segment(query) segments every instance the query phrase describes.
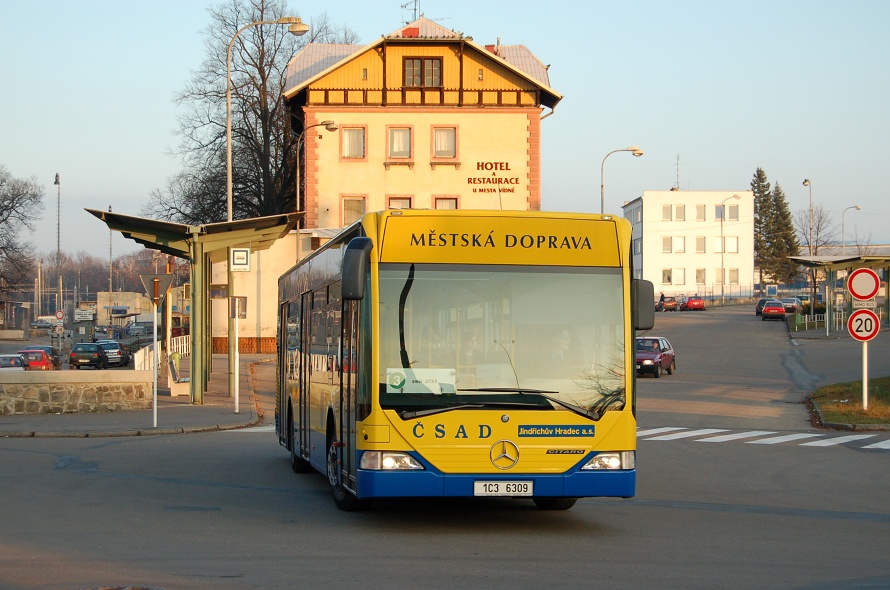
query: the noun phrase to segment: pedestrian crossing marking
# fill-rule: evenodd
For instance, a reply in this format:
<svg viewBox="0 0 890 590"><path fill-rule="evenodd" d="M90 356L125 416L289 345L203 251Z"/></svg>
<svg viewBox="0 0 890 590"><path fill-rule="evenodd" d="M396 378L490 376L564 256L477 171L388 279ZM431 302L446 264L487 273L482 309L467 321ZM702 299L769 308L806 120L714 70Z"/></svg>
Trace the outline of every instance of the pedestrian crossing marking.
<svg viewBox="0 0 890 590"><path fill-rule="evenodd" d="M637 437L647 436L680 430L684 430L684 428L678 427L661 427L647 430L637 431Z"/></svg>
<svg viewBox="0 0 890 590"><path fill-rule="evenodd" d="M867 449L890 449L890 440L886 440L881 442L868 445L862 448Z"/></svg>
<svg viewBox="0 0 890 590"><path fill-rule="evenodd" d="M795 434L787 435L776 437L774 437L752 441L746 441L746 444L775 444L792 441L823 436L822 434L802 433Z"/></svg>
<svg viewBox="0 0 890 590"><path fill-rule="evenodd" d="M744 432L734 433L702 439L695 442L725 442L747 438L752 438L758 436L763 436L777 433L774 431L748 431Z"/></svg>
<svg viewBox="0 0 890 590"><path fill-rule="evenodd" d="M726 432L726 429L701 429L699 430L687 431L659 436L646 439L652 441L656 440L658 441L675 440L683 438L689 438L722 432Z"/></svg>
<svg viewBox="0 0 890 590"><path fill-rule="evenodd" d="M875 436L874 434L868 434L864 435L852 435L804 443L800 446L831 446L868 438Z"/></svg>

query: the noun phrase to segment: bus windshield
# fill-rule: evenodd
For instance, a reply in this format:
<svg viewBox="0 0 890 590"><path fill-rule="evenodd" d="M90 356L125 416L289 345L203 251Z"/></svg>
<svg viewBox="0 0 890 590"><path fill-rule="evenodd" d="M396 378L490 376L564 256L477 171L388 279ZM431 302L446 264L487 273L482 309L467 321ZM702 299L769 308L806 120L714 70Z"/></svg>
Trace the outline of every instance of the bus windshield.
<svg viewBox="0 0 890 590"><path fill-rule="evenodd" d="M381 408L398 410L404 417L454 408L481 408L522 407L560 411L589 411L594 419L604 411L621 409L625 406L624 341L624 298L621 269L615 268L425 264L381 264L379 274L380 298L379 387Z"/></svg>

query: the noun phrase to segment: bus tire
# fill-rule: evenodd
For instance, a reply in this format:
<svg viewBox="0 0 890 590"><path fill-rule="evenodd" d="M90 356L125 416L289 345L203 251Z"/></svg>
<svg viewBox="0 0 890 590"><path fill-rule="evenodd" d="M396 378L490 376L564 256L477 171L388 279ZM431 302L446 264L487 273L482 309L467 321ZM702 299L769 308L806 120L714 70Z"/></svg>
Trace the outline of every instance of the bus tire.
<svg viewBox="0 0 890 590"><path fill-rule="evenodd" d="M332 426L328 426L327 443L326 468L328 480L330 485L336 506L343 511L359 511L368 507L370 503L368 500L360 500L351 492L342 485L339 478L340 464L338 449Z"/></svg>
<svg viewBox="0 0 890 590"><path fill-rule="evenodd" d="M296 432L294 425L292 410L289 414L287 423L290 439L290 446L291 466L294 473L308 473L312 471L311 464L300 456L298 449L298 444Z"/></svg>
<svg viewBox="0 0 890 590"><path fill-rule="evenodd" d="M577 498L549 497L536 497L532 499L537 507L542 510L567 510L571 508L575 505Z"/></svg>

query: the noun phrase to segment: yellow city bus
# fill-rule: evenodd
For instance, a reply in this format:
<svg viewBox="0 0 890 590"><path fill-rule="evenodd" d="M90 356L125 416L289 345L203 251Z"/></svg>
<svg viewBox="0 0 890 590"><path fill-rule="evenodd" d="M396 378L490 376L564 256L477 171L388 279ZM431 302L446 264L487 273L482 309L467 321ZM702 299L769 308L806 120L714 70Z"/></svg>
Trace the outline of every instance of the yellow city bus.
<svg viewBox="0 0 890 590"><path fill-rule="evenodd" d="M538 212L395 210L366 214L279 278L278 382L275 421L279 443L289 449L294 472L318 471L327 475L337 506L345 510L363 509L375 497L506 497L530 499L541 509L568 509L581 497L632 497L635 492L635 387L634 329L650 329L654 322L654 290L651 282L632 279L630 223L610 215Z"/></svg>

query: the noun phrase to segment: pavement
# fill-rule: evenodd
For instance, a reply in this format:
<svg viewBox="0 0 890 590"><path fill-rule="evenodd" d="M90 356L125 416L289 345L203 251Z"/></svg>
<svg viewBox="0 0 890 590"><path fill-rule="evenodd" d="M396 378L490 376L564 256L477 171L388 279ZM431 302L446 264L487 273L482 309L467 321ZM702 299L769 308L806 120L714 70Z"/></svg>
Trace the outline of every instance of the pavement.
<svg viewBox="0 0 890 590"><path fill-rule="evenodd" d="M237 429L270 424L274 424L275 379L276 369L274 355L240 355L239 388L236 413L236 400L228 392L228 358L225 354L212 356L212 368L202 404L192 404L188 396L171 396L166 378L159 377L156 420L154 409L107 412L48 414L20 414L0 416L0 437L63 437L80 438L164 435Z"/></svg>

